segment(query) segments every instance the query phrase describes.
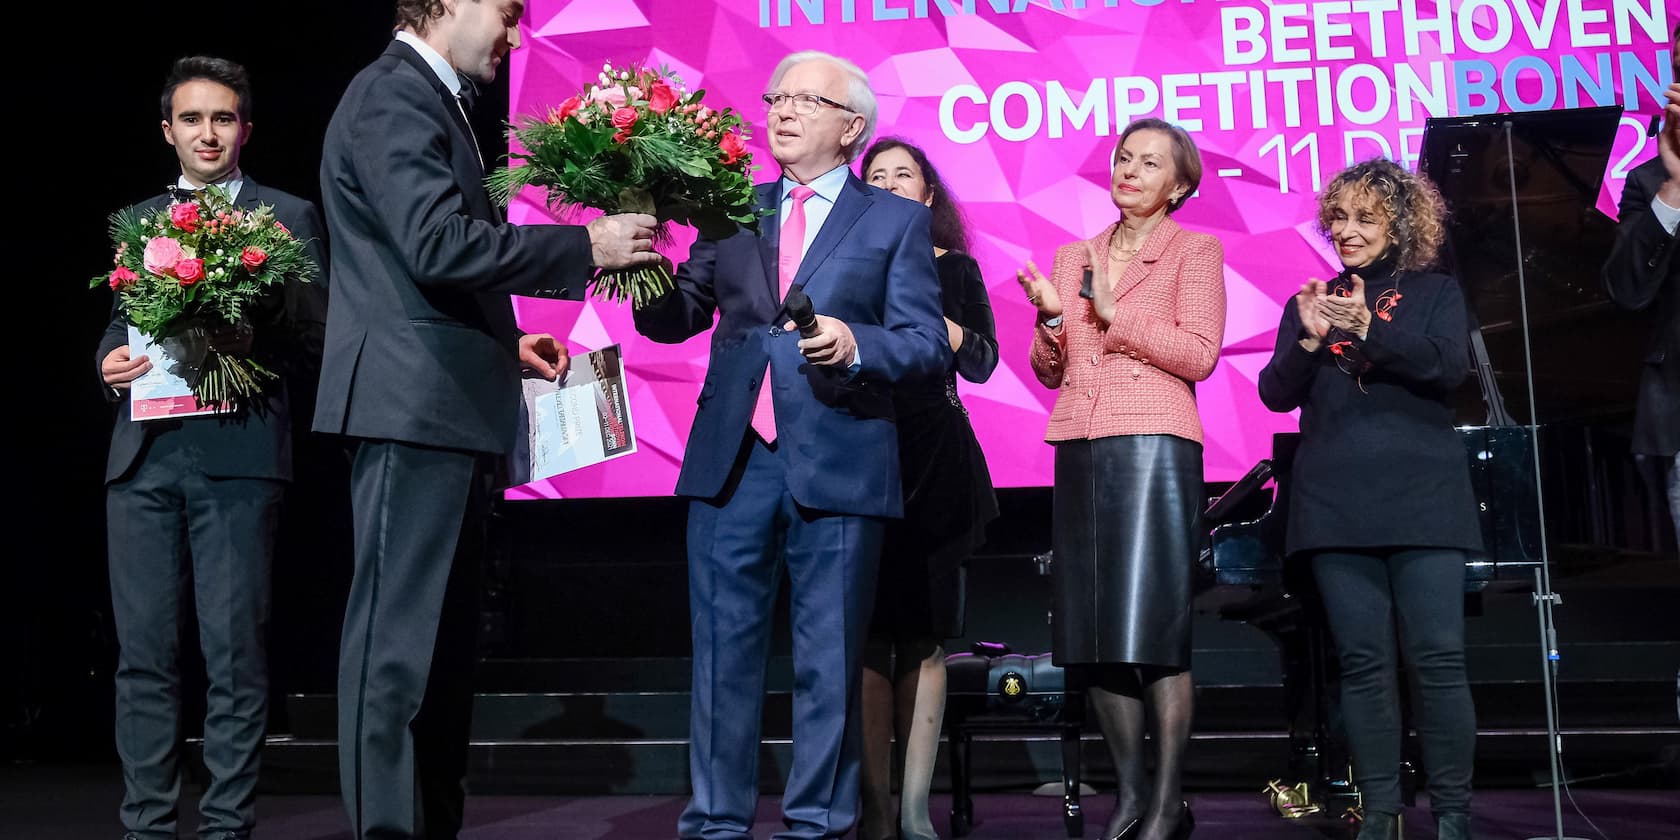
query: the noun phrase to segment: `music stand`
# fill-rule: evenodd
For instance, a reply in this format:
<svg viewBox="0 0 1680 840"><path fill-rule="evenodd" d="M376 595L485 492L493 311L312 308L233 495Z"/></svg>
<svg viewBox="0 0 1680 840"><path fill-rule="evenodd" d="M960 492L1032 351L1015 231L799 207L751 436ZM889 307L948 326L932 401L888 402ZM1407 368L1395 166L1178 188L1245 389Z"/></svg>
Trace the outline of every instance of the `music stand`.
<svg viewBox="0 0 1680 840"><path fill-rule="evenodd" d="M1532 840L1578 840L1563 835L1561 797L1562 774L1555 691L1559 655L1553 610L1562 600L1552 589L1537 427L1568 412L1566 407L1549 405L1544 413L1536 393L1531 335L1531 275L1543 287L1535 293L1567 298L1573 290L1550 283L1548 258L1586 240L1622 109L1615 106L1427 119L1420 166L1438 186L1449 207L1449 263L1464 287L1473 322L1470 346L1492 426L1512 424L1526 427L1532 463L1538 562L1533 571L1547 727L1556 834ZM1521 386L1526 395L1526 423L1507 410L1482 334L1490 320L1521 331ZM1503 290L1512 284L1470 285L1468 279L1492 273L1515 283L1515 299Z"/></svg>

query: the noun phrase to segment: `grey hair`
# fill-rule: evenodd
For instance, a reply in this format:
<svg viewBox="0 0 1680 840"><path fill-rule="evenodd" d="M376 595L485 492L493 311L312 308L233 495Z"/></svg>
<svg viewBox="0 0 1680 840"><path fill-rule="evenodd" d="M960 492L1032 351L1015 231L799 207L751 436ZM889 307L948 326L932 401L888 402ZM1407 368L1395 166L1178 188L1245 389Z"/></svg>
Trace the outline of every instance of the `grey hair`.
<svg viewBox="0 0 1680 840"><path fill-rule="evenodd" d="M777 90L783 78L790 69L796 65L812 61L825 61L839 68L846 77L848 92L846 105L855 113L863 117L865 121L863 132L844 150L848 164L856 159L867 146L875 131L877 120L877 103L866 73L854 63L838 56L815 50L795 52L782 59L773 72L769 84L769 90Z"/></svg>

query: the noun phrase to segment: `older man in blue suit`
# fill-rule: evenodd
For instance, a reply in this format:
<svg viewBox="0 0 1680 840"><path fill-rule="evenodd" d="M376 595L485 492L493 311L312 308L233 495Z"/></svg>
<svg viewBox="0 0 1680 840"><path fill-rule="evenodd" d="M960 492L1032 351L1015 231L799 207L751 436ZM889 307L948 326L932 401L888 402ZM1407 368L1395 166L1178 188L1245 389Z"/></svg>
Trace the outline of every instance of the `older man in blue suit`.
<svg viewBox="0 0 1680 840"><path fill-rule="evenodd" d="M848 60L807 51L789 56L776 68L767 93L769 143L783 177L757 189L766 215L757 234L743 229L721 240L700 239L677 274L676 289L635 312L637 329L656 341L679 343L714 325L710 360L676 493L692 498L687 531L694 657L690 763L694 796L677 825L681 838L749 838L757 796L760 720L774 599L784 565L790 578L795 671L793 761L784 796L784 839L840 837L855 823L859 772L856 705L859 653L868 621L884 520L902 513L891 386L900 380L945 369L947 350L926 207L859 182L847 166L870 138L876 106L865 74ZM795 284L803 287L818 314L803 338L788 319L783 300Z"/></svg>

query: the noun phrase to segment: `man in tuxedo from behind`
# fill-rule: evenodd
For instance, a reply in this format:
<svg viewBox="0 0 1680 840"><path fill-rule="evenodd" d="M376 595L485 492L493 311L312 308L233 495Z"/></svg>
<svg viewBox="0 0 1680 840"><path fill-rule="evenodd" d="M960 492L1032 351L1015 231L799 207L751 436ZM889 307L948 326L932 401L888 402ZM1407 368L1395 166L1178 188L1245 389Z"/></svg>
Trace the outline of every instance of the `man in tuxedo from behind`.
<svg viewBox="0 0 1680 840"><path fill-rule="evenodd" d="M129 839L176 838L181 691L180 638L186 610L194 610L209 684L203 754L210 778L200 803L201 835L220 840L246 839L253 827L259 753L266 727L268 682L265 636L270 607L270 571L282 494L292 475L288 377L303 377L319 363L320 336L325 315L326 260L321 219L312 203L254 181L238 168L239 153L252 132L250 83L244 67L220 58L188 57L175 61L162 95L163 137L175 150L181 174L172 190L137 205L143 211L162 211L176 196L214 184L227 191L238 208L272 205L276 219L307 245L322 273L315 284L287 288L266 315L216 331L210 339L223 349L254 356L280 375L251 405L218 415L133 422L128 394L132 381L151 369L152 359L130 356L127 315L117 303L95 359L109 396L119 404L107 465L108 553L119 656L116 674L116 741L124 772L125 794L120 814Z"/></svg>
<svg viewBox="0 0 1680 840"><path fill-rule="evenodd" d="M855 823L859 766L857 703L859 654L867 627L885 518L902 515L902 498L891 390L894 382L943 370L949 359L927 207L862 183L847 167L869 139L877 109L866 75L849 61L809 51L785 58L772 76L767 95L769 144L783 177L758 188L762 230L696 241L670 292L634 313L638 330L653 340L676 344L714 325L710 359L676 492L690 498L687 541L693 650L690 765L693 796L677 825L681 839L749 838L756 806L761 709L774 602L784 565L790 580L794 661L793 760L783 798L784 838L839 838ZM817 315L805 338L790 323L783 303L792 284L803 285Z"/></svg>
<svg viewBox="0 0 1680 840"><path fill-rule="evenodd" d="M350 438L356 447L351 472L355 565L342 636L338 679L340 776L344 800L356 838L455 838L461 826L485 515L499 469L516 436L521 364L552 380L570 364L564 348L548 335L519 335L509 295L561 290L580 297L592 270L653 264L651 215L604 216L584 226L507 224L484 190L485 162L466 116L475 83L490 84L508 51L518 46L523 0L398 0L395 37L383 54L353 78L327 128L321 174L325 219L334 237L333 286L314 428Z"/></svg>
<svg viewBox="0 0 1680 840"><path fill-rule="evenodd" d="M1676 233L1680 228L1680 23L1670 37L1674 81L1666 90L1664 121L1658 134L1659 154L1632 170L1626 180L1620 206L1617 240L1602 272L1610 296L1619 306L1634 310L1654 310L1650 343L1642 361L1633 443L1635 456L1656 467L1650 471L1662 477L1676 538L1680 542L1680 259Z"/></svg>

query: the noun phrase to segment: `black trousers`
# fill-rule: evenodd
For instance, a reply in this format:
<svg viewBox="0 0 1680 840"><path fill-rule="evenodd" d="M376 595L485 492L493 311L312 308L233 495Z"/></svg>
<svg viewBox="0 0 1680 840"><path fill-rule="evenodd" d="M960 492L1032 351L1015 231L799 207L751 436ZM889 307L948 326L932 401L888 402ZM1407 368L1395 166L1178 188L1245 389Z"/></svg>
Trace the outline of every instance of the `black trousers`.
<svg viewBox="0 0 1680 840"><path fill-rule="evenodd" d="M352 468L352 499L355 536L355 569L345 616L338 676L339 763L342 794L356 838L455 838L461 828L472 696L471 672L476 653L476 630L492 457L479 453L421 447L393 441L369 440L359 444Z"/></svg>
<svg viewBox="0 0 1680 840"><path fill-rule="evenodd" d="M1469 811L1475 735L1474 710L1465 672L1463 599L1464 557L1461 551L1439 549L1329 550L1313 555L1312 566L1321 593L1341 665L1343 713L1357 782L1367 811L1396 814L1401 810L1401 707L1397 685L1396 632L1408 669L1416 727L1428 780L1431 808L1437 814Z"/></svg>
<svg viewBox="0 0 1680 840"><path fill-rule="evenodd" d="M270 603L270 566L284 483L270 479L207 477L178 436L166 433L153 438L131 475L107 487L108 552L114 619L119 645L116 683L115 738L124 773L125 794L120 813L125 830L147 839L176 837L181 731L181 639L188 609L195 612L208 681L204 757L210 779L200 801L201 831L248 832L254 824L259 755L266 728L268 681L265 646Z"/></svg>

